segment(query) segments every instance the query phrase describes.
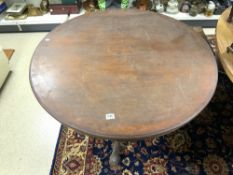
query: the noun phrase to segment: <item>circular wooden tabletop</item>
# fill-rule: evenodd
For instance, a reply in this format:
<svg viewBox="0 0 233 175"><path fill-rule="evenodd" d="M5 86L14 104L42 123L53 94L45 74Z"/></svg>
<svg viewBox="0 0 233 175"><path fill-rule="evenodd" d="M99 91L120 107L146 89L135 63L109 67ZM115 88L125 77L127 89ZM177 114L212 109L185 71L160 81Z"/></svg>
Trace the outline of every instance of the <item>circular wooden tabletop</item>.
<svg viewBox="0 0 233 175"><path fill-rule="evenodd" d="M222 13L218 21L216 29L216 38L218 51L219 57L225 71L232 82L233 82L233 53L227 53L227 47L230 46L233 42L233 22L227 22L227 20L229 16L231 8L232 7L229 7Z"/></svg>
<svg viewBox="0 0 233 175"><path fill-rule="evenodd" d="M149 12L143 12L135 10L112 10L114 11L98 12L89 14L76 18L61 25L47 35L40 43L34 53L30 69L30 79L32 88L40 104L55 118L64 124L74 128L83 133L99 137L114 139L139 139L151 136L164 134L181 126L193 119L207 104L215 91L217 80L217 71L216 62L212 52L205 40L184 24L164 16Z"/></svg>

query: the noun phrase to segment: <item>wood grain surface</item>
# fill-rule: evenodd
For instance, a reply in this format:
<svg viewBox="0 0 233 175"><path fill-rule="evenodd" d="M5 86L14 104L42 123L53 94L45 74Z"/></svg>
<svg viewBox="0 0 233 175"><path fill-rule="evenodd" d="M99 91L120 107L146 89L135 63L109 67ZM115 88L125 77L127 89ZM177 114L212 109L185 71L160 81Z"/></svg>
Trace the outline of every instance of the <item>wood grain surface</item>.
<svg viewBox="0 0 233 175"><path fill-rule="evenodd" d="M164 16L149 12L143 12L135 10L113 10L111 11L91 13L74 19L59 26L45 37L38 46L33 56L30 69L30 79L32 88L40 104L55 118L64 124L72 127L83 133L99 137L114 139L138 139L163 134L178 128L191 120L207 105L215 90L217 81L217 68L214 56L204 39L187 26L179 22ZM113 119L106 119L107 114L114 114Z"/></svg>
<svg viewBox="0 0 233 175"><path fill-rule="evenodd" d="M229 16L231 7L230 7L223 12L218 21L216 29L216 36L218 53L222 64L225 71L232 82L233 82L233 53L227 53L227 49L225 49L233 43L233 22L229 23L227 22L228 16Z"/></svg>

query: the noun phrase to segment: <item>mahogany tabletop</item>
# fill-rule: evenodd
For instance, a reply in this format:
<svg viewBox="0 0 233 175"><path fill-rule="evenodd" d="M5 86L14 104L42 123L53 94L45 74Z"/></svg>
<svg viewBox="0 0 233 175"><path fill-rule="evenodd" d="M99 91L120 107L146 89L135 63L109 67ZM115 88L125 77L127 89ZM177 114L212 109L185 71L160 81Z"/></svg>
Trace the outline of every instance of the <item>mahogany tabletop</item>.
<svg viewBox="0 0 233 175"><path fill-rule="evenodd" d="M30 73L30 78L32 89L40 104L55 118L62 123L78 130L79 132L94 136L115 139L139 139L164 134L180 127L195 117L209 102L215 90L217 81L217 72L216 61L210 48L203 38L186 25L167 17L150 12L143 12L135 10L111 10L113 11L98 12L87 14L69 21L57 27L42 40L36 49L31 62Z"/></svg>

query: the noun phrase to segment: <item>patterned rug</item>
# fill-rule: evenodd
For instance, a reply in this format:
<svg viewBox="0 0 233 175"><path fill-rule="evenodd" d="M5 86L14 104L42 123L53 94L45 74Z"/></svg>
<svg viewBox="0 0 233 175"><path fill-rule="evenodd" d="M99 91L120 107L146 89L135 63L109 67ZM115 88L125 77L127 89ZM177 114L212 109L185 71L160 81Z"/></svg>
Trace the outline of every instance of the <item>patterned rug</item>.
<svg viewBox="0 0 233 175"><path fill-rule="evenodd" d="M96 139L83 135L78 134L74 129L62 126L58 143L50 175L134 175L228 175L233 174L233 85L224 74L219 74L219 80L216 92L212 100L202 113L191 122L187 124L182 128L162 137L155 137L141 141L125 143L125 147L121 154L121 170L115 171L110 168L109 163L109 157L111 153L111 140Z"/></svg>

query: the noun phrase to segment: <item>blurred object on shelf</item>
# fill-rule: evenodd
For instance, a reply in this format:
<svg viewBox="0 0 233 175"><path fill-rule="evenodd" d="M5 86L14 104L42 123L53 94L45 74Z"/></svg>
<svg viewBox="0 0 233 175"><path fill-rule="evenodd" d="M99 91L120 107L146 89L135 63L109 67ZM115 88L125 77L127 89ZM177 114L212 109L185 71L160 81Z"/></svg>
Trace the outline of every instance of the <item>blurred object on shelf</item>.
<svg viewBox="0 0 233 175"><path fill-rule="evenodd" d="M150 9L148 10L153 11L157 11L155 9L155 5L157 2L156 1L158 0L151 0L151 2L152 4Z"/></svg>
<svg viewBox="0 0 233 175"><path fill-rule="evenodd" d="M153 0L152 3L151 11L155 11L159 13L165 12L164 11L164 5L159 1L161 0Z"/></svg>
<svg viewBox="0 0 233 175"><path fill-rule="evenodd" d="M136 3L136 5L137 9L142 10L147 10L151 9L152 5L152 2L149 0L137 0Z"/></svg>
<svg viewBox="0 0 233 175"><path fill-rule="evenodd" d="M216 7L214 13L214 14L219 15L221 15L225 9L231 6L231 0L210 0L213 1L215 3Z"/></svg>
<svg viewBox="0 0 233 175"><path fill-rule="evenodd" d="M207 4L202 2L203 3L198 3L196 6L198 11L198 15L199 14L205 13Z"/></svg>
<svg viewBox="0 0 233 175"><path fill-rule="evenodd" d="M23 14L27 7L27 4L25 3L13 3L6 11L7 14L13 16L19 16Z"/></svg>
<svg viewBox="0 0 233 175"><path fill-rule="evenodd" d="M0 15L7 7L5 1L0 0Z"/></svg>
<svg viewBox="0 0 233 175"><path fill-rule="evenodd" d="M127 9L128 7L129 1L127 0L113 0L112 5L114 7L123 9Z"/></svg>
<svg viewBox="0 0 233 175"><path fill-rule="evenodd" d="M128 4L128 8L132 8L136 7L136 0L129 0Z"/></svg>
<svg viewBox="0 0 233 175"><path fill-rule="evenodd" d="M53 15L54 14L69 14L67 15L72 14L76 14L80 12L80 7L79 7L76 5L62 5L58 4L56 5L49 5L49 9L51 14Z"/></svg>
<svg viewBox="0 0 233 175"><path fill-rule="evenodd" d="M35 8L32 4L28 4L27 6L28 10L28 16L42 16L43 14L40 8L36 7Z"/></svg>
<svg viewBox="0 0 233 175"><path fill-rule="evenodd" d="M86 11L91 12L92 12L96 11L97 7L97 1L93 0L87 0L83 2L83 7Z"/></svg>
<svg viewBox="0 0 233 175"><path fill-rule="evenodd" d="M192 5L190 11L189 10L189 15L195 17L198 13L198 9L196 5Z"/></svg>
<svg viewBox="0 0 233 175"><path fill-rule="evenodd" d="M28 14L27 8L27 4L25 3L14 3L6 10L6 14L4 18L7 20L22 20L27 18Z"/></svg>
<svg viewBox="0 0 233 175"><path fill-rule="evenodd" d="M180 10L180 12L186 13L190 13L189 12L191 8L191 3L190 2L186 0L186 1L181 2L179 10Z"/></svg>
<svg viewBox="0 0 233 175"><path fill-rule="evenodd" d="M113 1L114 0L98 0L98 6L100 10L104 10L110 6Z"/></svg>
<svg viewBox="0 0 233 175"><path fill-rule="evenodd" d="M129 4L129 0L98 0L98 6L100 10L104 10L108 8L112 8L110 7L116 8L127 9ZM129 5L132 5L132 1L131 4Z"/></svg>
<svg viewBox="0 0 233 175"><path fill-rule="evenodd" d="M45 14L49 11L49 7L48 4L49 6L48 0L42 0L40 4L40 9L43 14Z"/></svg>
<svg viewBox="0 0 233 175"><path fill-rule="evenodd" d="M68 5L77 4L77 1L75 0L48 0L49 4L59 4Z"/></svg>
<svg viewBox="0 0 233 175"><path fill-rule="evenodd" d="M80 12L81 4L80 0L49 0L49 10L51 14L76 14Z"/></svg>
<svg viewBox="0 0 233 175"><path fill-rule="evenodd" d="M162 4L157 4L156 7L156 12L160 13L164 12L164 5Z"/></svg>
<svg viewBox="0 0 233 175"><path fill-rule="evenodd" d="M224 11L226 7L222 5L218 2L215 3L216 7L216 10L215 8L214 14L219 15Z"/></svg>
<svg viewBox="0 0 233 175"><path fill-rule="evenodd" d="M168 2L170 0L160 0L160 3L163 4L164 8L164 11L166 11L166 6L167 8Z"/></svg>
<svg viewBox="0 0 233 175"><path fill-rule="evenodd" d="M160 3L156 4L155 8L156 12L160 13L164 12L164 5Z"/></svg>
<svg viewBox="0 0 233 175"><path fill-rule="evenodd" d="M179 5L177 0L169 0L168 3L168 5L166 9L166 12L170 14L177 14L179 12L178 5Z"/></svg>
<svg viewBox="0 0 233 175"><path fill-rule="evenodd" d="M77 4L77 1L75 0L62 0L62 4L66 5Z"/></svg>
<svg viewBox="0 0 233 175"><path fill-rule="evenodd" d="M214 13L216 6L214 2L213 1L209 1L209 2L206 9L205 14L207 16L212 16Z"/></svg>
<svg viewBox="0 0 233 175"><path fill-rule="evenodd" d="M227 21L228 22L232 22L233 14L233 5L229 8L231 8Z"/></svg>
<svg viewBox="0 0 233 175"><path fill-rule="evenodd" d="M28 14L27 13L23 13L23 14L17 16L8 14L5 15L4 19L7 20L23 20L27 18L28 16Z"/></svg>
<svg viewBox="0 0 233 175"><path fill-rule="evenodd" d="M205 12L207 4L206 0L190 0L191 5L191 9L193 4L194 6L194 11L196 12L197 10L197 14L201 14Z"/></svg>

